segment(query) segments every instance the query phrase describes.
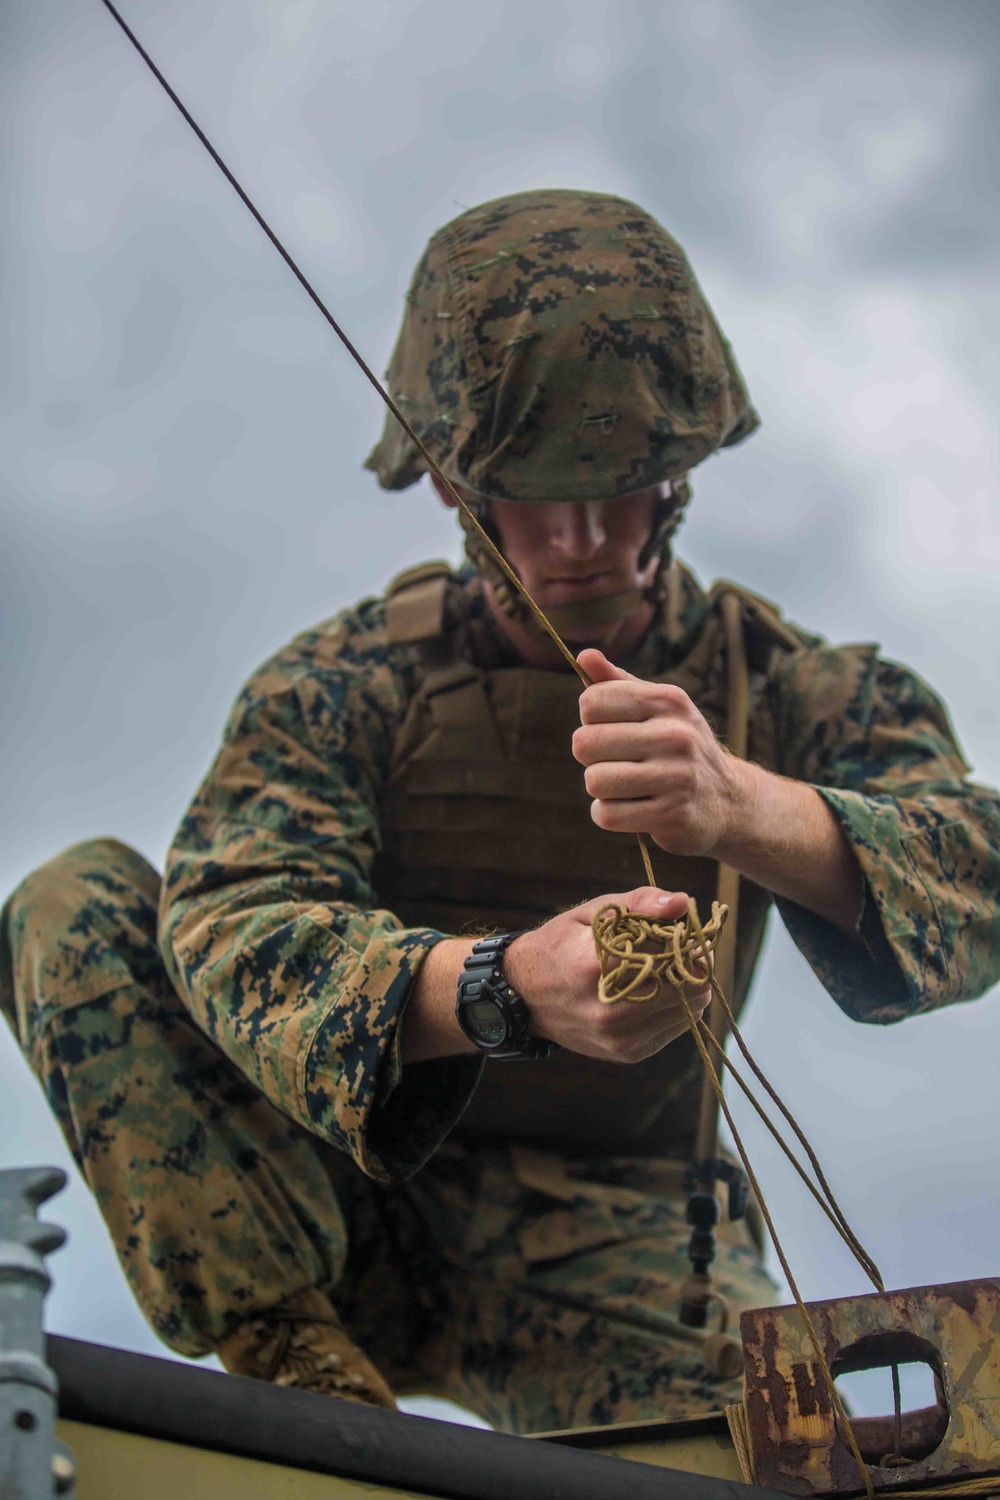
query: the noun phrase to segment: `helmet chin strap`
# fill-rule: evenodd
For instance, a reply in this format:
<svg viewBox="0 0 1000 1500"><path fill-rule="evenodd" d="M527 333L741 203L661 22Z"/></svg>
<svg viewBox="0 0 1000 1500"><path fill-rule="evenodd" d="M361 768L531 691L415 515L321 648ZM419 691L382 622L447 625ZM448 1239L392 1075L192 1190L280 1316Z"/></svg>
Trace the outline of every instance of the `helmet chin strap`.
<svg viewBox="0 0 1000 1500"><path fill-rule="evenodd" d="M561 634L616 624L631 615L646 601L647 591L641 588L635 588L592 600L545 607L547 616Z"/></svg>
<svg viewBox="0 0 1000 1500"><path fill-rule="evenodd" d="M659 599L663 579L671 561L671 540L681 520L690 495L690 486L686 475L671 481L671 496L658 501L654 510L650 532L637 561L639 572L645 571L657 555L661 560L652 582L646 589L634 588L593 600L547 606L545 614L559 633L601 629L624 620L647 601ZM466 554L478 571L489 580L497 605L505 615L541 639L548 639L518 594L490 557L482 540L465 516L459 511L459 517L465 536ZM477 501L474 506L478 520L497 546L500 540L489 513L488 502Z"/></svg>
<svg viewBox="0 0 1000 1500"><path fill-rule="evenodd" d="M638 569L643 572L658 553L661 559L660 573L670 560L670 543L681 522L691 494L690 482L686 474L670 481L670 495L657 501L654 511L649 536L638 559Z"/></svg>

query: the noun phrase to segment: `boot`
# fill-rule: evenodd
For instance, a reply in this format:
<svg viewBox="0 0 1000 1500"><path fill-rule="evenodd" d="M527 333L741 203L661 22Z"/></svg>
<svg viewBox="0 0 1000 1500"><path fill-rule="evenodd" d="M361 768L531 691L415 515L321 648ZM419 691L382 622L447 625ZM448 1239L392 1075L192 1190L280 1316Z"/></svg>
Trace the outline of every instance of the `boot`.
<svg viewBox="0 0 1000 1500"><path fill-rule="evenodd" d="M329 1299L316 1289L307 1289L246 1320L216 1349L219 1358L227 1372L269 1381L279 1385L394 1410L396 1401L386 1382L366 1355L350 1339Z"/></svg>

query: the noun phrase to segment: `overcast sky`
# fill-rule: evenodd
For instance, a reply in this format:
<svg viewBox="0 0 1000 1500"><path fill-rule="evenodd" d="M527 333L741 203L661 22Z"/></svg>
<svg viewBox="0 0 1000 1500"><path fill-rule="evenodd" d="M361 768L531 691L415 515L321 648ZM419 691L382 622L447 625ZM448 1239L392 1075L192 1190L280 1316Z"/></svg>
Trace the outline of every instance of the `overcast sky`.
<svg viewBox="0 0 1000 1500"><path fill-rule="evenodd" d="M513 190L554 185L610 191L642 202L683 242L739 358L764 425L751 442L700 467L679 550L705 580L728 576L780 602L789 616L837 641L875 640L942 690L978 780L1000 781L1000 521L995 410L1000 374L997 8L992 0L810 0L708 0L460 4L453 0L121 0L128 18L377 369L388 357L408 276L429 232L464 206ZM454 524L424 487L387 498L359 467L383 420L374 396L96 0L3 0L0 5L1 235L0 573L3 796L0 895L67 842L102 833L129 840L159 865L245 674L290 635L429 556L458 556ZM756 985L747 1030L752 1046L814 1139L854 1224L896 1287L996 1273L1000 1233L997 997L881 1031L847 1022L776 926ZM57 1260L49 1323L60 1332L160 1353L129 1297L95 1211L79 1178L48 1210L73 1236ZM867 1290L860 1273L748 1126L801 1289L813 1298ZM0 1037L0 1165L69 1160L24 1064L6 1034Z"/></svg>

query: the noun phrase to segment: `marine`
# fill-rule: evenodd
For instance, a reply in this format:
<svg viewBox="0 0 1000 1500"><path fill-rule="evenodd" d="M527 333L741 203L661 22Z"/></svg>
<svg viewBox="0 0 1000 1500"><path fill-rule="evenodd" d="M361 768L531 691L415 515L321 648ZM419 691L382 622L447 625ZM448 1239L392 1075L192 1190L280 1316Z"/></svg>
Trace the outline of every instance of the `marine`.
<svg viewBox="0 0 1000 1500"><path fill-rule="evenodd" d="M387 380L394 399L434 459L439 498L453 506L452 485L575 654L590 683L584 690L464 514L466 564L429 563L295 639L255 672L236 700L220 749L174 839L164 876L113 838L78 844L25 879L0 920L0 1000L99 1205L138 1303L168 1346L250 1376L384 1406L413 1391L448 1396L505 1431L532 1432L710 1410L739 1395L706 1356L706 1334L678 1316L686 1265L685 1174L695 1147L701 1080L680 997L666 987L643 1005L599 1003L591 918L610 902L669 921L694 897L705 914L724 868L740 875L731 1000L744 1004L772 904L837 1005L856 1021L883 1024L981 994L1000 978L1000 797L972 781L941 702L914 674L867 646L830 646L734 583L704 588L673 551L697 466L759 425L742 377L679 245L640 207L608 195L541 189L468 209L433 237L414 275ZM731 1315L774 1298L754 1218L721 1226L714 1282ZM427 461L391 415L367 464L385 489L405 489L424 477ZM635 834L652 844L657 887L643 882ZM710 995L702 978L684 997L701 1014Z"/></svg>

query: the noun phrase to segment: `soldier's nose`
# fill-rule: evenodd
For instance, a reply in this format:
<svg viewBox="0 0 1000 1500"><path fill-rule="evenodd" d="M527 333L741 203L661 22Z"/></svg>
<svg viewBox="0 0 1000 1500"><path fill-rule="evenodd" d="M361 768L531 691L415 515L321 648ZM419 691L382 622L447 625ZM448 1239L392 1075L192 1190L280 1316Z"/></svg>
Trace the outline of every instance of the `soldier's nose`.
<svg viewBox="0 0 1000 1500"><path fill-rule="evenodd" d="M552 526L550 532L550 540L553 546L566 556L579 560L585 560L597 553L606 541L607 535L601 502L563 502L552 504Z"/></svg>

